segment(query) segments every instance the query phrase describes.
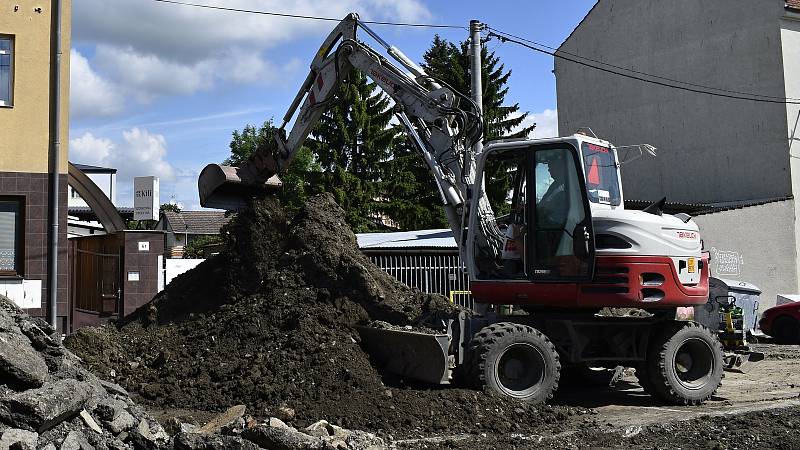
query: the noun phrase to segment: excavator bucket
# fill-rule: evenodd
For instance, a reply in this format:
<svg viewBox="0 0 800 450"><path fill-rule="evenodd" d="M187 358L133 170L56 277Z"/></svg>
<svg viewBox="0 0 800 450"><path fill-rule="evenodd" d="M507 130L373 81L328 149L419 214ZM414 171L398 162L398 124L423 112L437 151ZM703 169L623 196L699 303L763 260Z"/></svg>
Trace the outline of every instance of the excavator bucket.
<svg viewBox="0 0 800 450"><path fill-rule="evenodd" d="M356 327L362 339L362 345L372 358L375 364L387 372L434 384L442 384L449 383L450 373L448 351L450 338L448 334L430 334L412 331L369 327Z"/></svg>
<svg viewBox="0 0 800 450"><path fill-rule="evenodd" d="M240 210L246 207L248 199L275 191L283 185L277 175L273 175L265 181L252 173L248 166L242 168L209 163L202 171L198 180L198 187L200 198L200 204L204 207L232 210Z"/></svg>

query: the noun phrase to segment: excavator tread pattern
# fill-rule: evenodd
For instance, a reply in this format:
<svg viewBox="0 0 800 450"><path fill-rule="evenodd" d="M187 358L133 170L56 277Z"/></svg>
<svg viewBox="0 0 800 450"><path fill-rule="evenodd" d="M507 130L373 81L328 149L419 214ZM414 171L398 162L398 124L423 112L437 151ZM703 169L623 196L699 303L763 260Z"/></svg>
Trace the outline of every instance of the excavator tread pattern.
<svg viewBox="0 0 800 450"><path fill-rule="evenodd" d="M666 327L657 337L654 341L648 356L648 369L645 373L649 375L650 381L644 384L650 384L655 395L672 404L693 406L702 404L715 395L723 377L723 347L717 336L704 326L695 322L685 322L677 327ZM717 350L715 358L715 367L712 373L712 378L709 382L716 382L715 388L698 398L691 398L680 394L669 382L668 368L666 362L670 352L670 346L674 337L683 330L696 330L704 335L711 342L713 347ZM715 381L716 374L720 377Z"/></svg>
<svg viewBox="0 0 800 450"><path fill-rule="evenodd" d="M561 366L559 356L555 347L546 335L533 327L509 322L500 322L485 327L473 336L468 348L468 360L465 365L468 371L465 376L471 386L489 393L497 393L487 384L486 375L486 364L487 356L497 342L509 335L517 334L521 335L528 334L544 342L546 349L550 354L555 362L555 378L553 386L540 402L551 400L557 390L560 379Z"/></svg>

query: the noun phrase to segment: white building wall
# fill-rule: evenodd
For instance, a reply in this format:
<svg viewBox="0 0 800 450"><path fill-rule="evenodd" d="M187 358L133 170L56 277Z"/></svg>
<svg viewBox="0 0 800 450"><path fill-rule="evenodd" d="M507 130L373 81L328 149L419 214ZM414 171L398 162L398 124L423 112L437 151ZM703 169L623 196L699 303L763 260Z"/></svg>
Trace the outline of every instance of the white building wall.
<svg viewBox="0 0 800 450"><path fill-rule="evenodd" d="M798 292L796 237L794 232L795 206L793 199L703 215L694 218L700 228L705 249L711 252L711 260L710 264L712 276L748 282L757 285L762 291L760 312L775 305L777 294L793 294Z"/></svg>
<svg viewBox="0 0 800 450"><path fill-rule="evenodd" d="M663 87L599 71L560 59L555 59L558 101L559 134L571 134L581 127L591 127L596 134L619 145L650 143L658 148L658 158L644 157L622 167L625 198L651 200L667 196L669 200L681 202L715 202L759 199L787 196L792 192L787 144L786 108L783 104L735 100ZM785 10L783 1L725 0L678 0L660 1L600 0L593 10L562 46L561 50L651 74L692 83L782 98L784 93L780 22Z"/></svg>
<svg viewBox="0 0 800 450"><path fill-rule="evenodd" d="M87 175L101 190L112 202L116 207L116 174L102 173L88 173ZM72 187L68 185L68 207L88 207L88 205L77 193L73 191Z"/></svg>
<svg viewBox="0 0 800 450"><path fill-rule="evenodd" d="M785 86L785 97L797 99L793 102L800 102L800 13L788 12L781 21L781 40L783 56L783 63ZM791 173L793 174L792 183L794 195L795 211L800 210L800 104L786 104L788 150L790 157ZM800 224L796 219L794 223L795 235L800 237ZM800 255L800 238L797 242L796 252ZM800 266L796 266L797 278L800 281Z"/></svg>

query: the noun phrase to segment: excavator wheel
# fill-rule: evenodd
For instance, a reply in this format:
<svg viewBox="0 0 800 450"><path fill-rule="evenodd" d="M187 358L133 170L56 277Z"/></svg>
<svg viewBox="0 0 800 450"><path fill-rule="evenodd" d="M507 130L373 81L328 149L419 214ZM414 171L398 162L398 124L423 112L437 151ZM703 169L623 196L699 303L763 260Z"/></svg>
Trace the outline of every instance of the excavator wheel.
<svg viewBox="0 0 800 450"><path fill-rule="evenodd" d="M552 398L558 387L561 367L558 353L549 339L539 331L529 326L505 322L501 322L485 327L475 335L471 343L470 374L476 386L488 393L505 396L532 403L540 403Z"/></svg>
<svg viewBox="0 0 800 450"><path fill-rule="evenodd" d="M687 322L679 328L669 327L655 337L648 353L647 373L651 387L644 387L646 391L652 388L652 393L670 403L682 405L697 405L707 400L714 394L721 383L723 375L723 348L716 335L700 324L693 322Z"/></svg>

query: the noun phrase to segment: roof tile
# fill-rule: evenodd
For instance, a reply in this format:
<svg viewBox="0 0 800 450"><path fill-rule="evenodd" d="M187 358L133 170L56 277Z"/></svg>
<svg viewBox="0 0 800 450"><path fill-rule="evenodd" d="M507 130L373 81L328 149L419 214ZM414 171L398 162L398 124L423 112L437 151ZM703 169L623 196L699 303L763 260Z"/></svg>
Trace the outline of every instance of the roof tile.
<svg viewBox="0 0 800 450"><path fill-rule="evenodd" d="M221 211L164 211L164 216L172 228L173 232L177 232L195 234L218 234L222 226L229 222L230 217L226 217L225 212Z"/></svg>

